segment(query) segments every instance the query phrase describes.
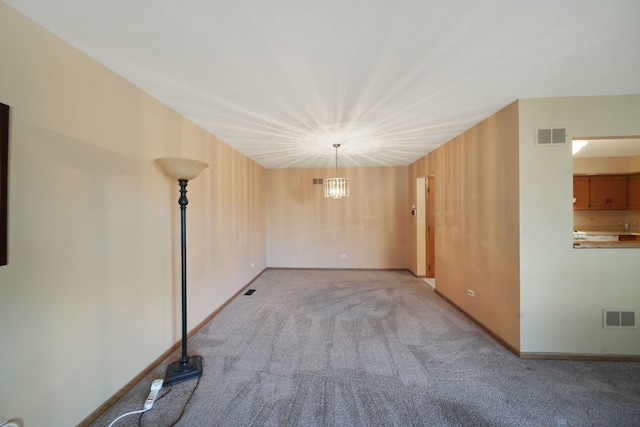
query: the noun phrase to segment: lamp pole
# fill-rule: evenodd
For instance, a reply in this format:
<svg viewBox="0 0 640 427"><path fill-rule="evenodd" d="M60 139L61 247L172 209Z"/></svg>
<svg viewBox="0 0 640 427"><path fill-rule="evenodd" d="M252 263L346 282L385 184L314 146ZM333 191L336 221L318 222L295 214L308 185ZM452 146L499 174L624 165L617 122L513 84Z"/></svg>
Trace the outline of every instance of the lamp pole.
<svg viewBox="0 0 640 427"><path fill-rule="evenodd" d="M180 187L180 196L178 202L181 212L181 287L182 331L181 356L179 360L169 364L167 368L164 382L167 386L200 377L203 372L203 358L199 356L188 356L187 351L187 269L186 246L186 209L188 202L186 189L189 179L194 179L204 169L208 166L206 163L194 160L169 158L162 158L156 160L170 176L177 179Z"/></svg>
<svg viewBox="0 0 640 427"><path fill-rule="evenodd" d="M180 364L188 364L187 347L187 271L186 264L187 260L186 253L186 208L188 203L186 186L187 187L188 180L182 179L179 180L180 190L180 197L178 202L181 210L181 262L182 312L182 355L180 360Z"/></svg>

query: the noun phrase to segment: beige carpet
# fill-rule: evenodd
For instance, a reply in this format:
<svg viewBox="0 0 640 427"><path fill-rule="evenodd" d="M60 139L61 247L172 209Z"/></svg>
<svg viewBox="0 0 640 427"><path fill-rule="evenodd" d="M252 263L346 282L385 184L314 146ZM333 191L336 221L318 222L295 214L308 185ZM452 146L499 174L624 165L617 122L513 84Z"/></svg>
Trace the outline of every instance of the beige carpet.
<svg viewBox="0 0 640 427"><path fill-rule="evenodd" d="M406 272L345 270L267 270L251 287L257 291L250 296L240 295L197 333L189 343L190 353L204 356L204 374L200 381L191 381L163 389L153 409L142 416L134 415L120 420L115 426L326 426L640 426L640 364L627 362L542 361L518 359L434 293L430 285ZM141 408L153 378L163 378L166 361L105 413L92 426L106 426L120 414Z"/></svg>

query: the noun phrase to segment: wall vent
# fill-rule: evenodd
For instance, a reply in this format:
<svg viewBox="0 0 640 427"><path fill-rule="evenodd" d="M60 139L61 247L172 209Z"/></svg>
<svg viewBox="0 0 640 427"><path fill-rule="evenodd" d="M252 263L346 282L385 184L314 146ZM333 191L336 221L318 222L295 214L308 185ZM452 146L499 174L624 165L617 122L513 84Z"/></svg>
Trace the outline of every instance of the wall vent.
<svg viewBox="0 0 640 427"><path fill-rule="evenodd" d="M636 311L632 310L604 309L603 312L603 328L636 328Z"/></svg>
<svg viewBox="0 0 640 427"><path fill-rule="evenodd" d="M317 184L321 184L319 185L323 184L323 179L321 178L314 178L313 180L313 184L315 185Z"/></svg>
<svg viewBox="0 0 640 427"><path fill-rule="evenodd" d="M544 128L536 128L535 139L536 145L550 146L561 145L566 144L569 139L565 127L546 127Z"/></svg>

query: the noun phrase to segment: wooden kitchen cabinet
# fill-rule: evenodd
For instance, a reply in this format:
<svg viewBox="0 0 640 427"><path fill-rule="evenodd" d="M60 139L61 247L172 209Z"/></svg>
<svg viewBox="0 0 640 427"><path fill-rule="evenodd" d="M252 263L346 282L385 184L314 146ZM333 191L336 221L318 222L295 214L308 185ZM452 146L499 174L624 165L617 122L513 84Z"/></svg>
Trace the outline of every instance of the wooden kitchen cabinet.
<svg viewBox="0 0 640 427"><path fill-rule="evenodd" d="M589 204L591 210L623 210L627 209L627 197L628 187L627 183L628 179L627 175L595 175L589 177Z"/></svg>
<svg viewBox="0 0 640 427"><path fill-rule="evenodd" d="M640 209L640 173L638 173L629 175L628 180L628 190L627 194L628 204L628 209Z"/></svg>
<svg viewBox="0 0 640 427"><path fill-rule="evenodd" d="M577 176L577 175L573 177L573 198L576 200L573 204L573 210L589 210L589 176Z"/></svg>

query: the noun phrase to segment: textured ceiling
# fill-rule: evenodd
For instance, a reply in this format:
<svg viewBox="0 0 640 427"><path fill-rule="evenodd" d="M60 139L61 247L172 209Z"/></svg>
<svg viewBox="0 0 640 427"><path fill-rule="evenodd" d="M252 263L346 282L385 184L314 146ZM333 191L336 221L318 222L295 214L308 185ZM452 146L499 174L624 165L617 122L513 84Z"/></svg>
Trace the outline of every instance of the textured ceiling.
<svg viewBox="0 0 640 427"><path fill-rule="evenodd" d="M178 1L140 0L4 0L18 10L265 167L332 167L335 163L334 143L341 143L338 163L342 166L408 165L518 98L595 95L640 94L640 0L542 0L532 1L496 0L189 0Z"/></svg>

